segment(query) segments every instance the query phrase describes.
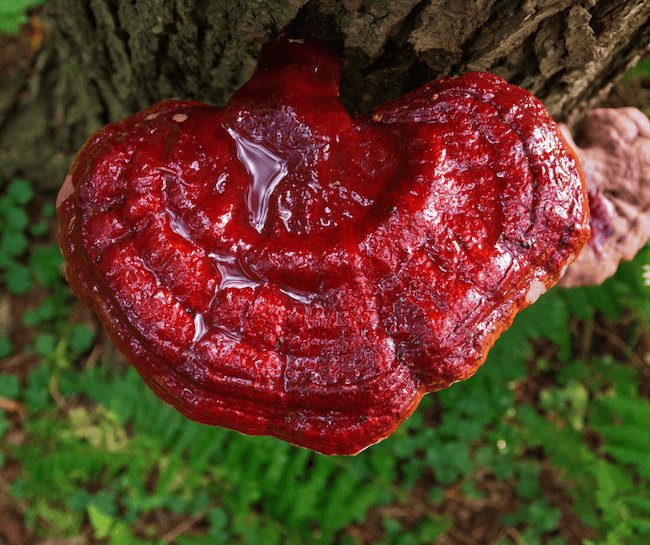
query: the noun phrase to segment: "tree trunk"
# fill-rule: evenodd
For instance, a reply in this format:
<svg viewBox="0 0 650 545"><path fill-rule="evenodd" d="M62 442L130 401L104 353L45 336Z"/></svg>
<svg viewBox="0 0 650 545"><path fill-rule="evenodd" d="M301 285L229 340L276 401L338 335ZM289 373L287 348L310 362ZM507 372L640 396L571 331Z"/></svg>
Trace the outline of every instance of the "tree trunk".
<svg viewBox="0 0 650 545"><path fill-rule="evenodd" d="M0 84L0 179L5 183L17 175L34 181L42 191L58 189L77 150L93 131L165 98L174 97L222 105L253 73L261 44L285 31L301 29L323 38L341 53L344 73L340 97L350 112L366 110L441 76L458 75L469 70L490 71L538 95L557 121L565 121L598 104L621 74L650 51L650 0L137 0L48 0L45 13L51 33L40 52L22 72Z"/></svg>

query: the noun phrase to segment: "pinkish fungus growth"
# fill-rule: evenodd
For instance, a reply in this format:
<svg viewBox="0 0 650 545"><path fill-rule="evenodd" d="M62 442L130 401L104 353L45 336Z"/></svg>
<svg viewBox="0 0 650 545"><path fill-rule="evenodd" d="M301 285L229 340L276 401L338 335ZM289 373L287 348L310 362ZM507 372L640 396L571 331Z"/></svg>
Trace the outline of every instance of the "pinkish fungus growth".
<svg viewBox="0 0 650 545"><path fill-rule="evenodd" d="M591 215L590 225L592 230L591 239L574 264L569 269L559 284L566 287L599 284L615 273L620 261L631 260L650 237L650 120L636 108L599 109L588 112L580 123L573 127L575 143L567 126L561 126L561 130L578 155L586 179Z"/></svg>

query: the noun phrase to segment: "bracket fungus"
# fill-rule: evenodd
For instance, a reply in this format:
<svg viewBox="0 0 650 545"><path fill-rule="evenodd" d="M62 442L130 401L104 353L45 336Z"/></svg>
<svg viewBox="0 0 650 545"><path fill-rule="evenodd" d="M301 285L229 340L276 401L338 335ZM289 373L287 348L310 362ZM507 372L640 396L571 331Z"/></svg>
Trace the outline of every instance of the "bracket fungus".
<svg viewBox="0 0 650 545"><path fill-rule="evenodd" d="M114 343L157 395L191 419L253 435L265 434L326 454L354 454L391 434L412 413L423 395L472 376L516 313L556 282L589 238L588 205L578 160L539 101L527 92L485 72L438 80L364 114L348 115L338 98L341 67L335 52L316 41L283 39L264 45L257 73L222 109L192 101L167 100L94 133L78 153L59 196L60 242L67 264L66 277L80 299L97 313Z"/></svg>
<svg viewBox="0 0 650 545"><path fill-rule="evenodd" d="M650 238L650 120L637 108L604 109L589 110L573 128L576 134L576 143L567 125L561 125L560 129L578 156L585 177L590 207L591 238L577 260L567 271L560 284L565 287L600 284L615 273L621 261L631 260Z"/></svg>

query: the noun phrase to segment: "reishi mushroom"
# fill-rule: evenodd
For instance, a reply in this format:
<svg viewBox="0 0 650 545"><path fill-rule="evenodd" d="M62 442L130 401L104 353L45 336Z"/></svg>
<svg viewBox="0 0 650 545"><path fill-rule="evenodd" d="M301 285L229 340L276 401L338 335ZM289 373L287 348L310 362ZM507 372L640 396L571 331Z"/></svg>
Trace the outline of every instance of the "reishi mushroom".
<svg viewBox="0 0 650 545"><path fill-rule="evenodd" d="M255 435L266 434L326 454L354 454L391 434L412 413L423 395L470 377L483 362L489 349L514 316L558 280L589 237L587 198L578 160L539 101L527 92L485 72L438 80L364 114L349 115L338 99L341 67L335 52L316 40L283 38L265 45L255 74L222 109L192 101L166 100L94 133L78 153L59 195L60 244L67 263L66 277L81 301L96 312L115 344L156 394L190 419Z"/></svg>

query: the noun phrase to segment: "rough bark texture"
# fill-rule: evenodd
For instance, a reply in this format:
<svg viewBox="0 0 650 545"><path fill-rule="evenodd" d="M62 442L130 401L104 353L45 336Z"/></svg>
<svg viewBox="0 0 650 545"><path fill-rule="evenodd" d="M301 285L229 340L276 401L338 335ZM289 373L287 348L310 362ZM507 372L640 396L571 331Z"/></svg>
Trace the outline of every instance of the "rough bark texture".
<svg viewBox="0 0 650 545"><path fill-rule="evenodd" d="M341 97L349 111L363 111L436 78L472 70L490 71L537 94L558 121L570 120L601 101L619 75L650 51L650 0L270 0L263 2L252 0L49 0L45 14L51 30L49 39L27 69L0 83L0 179L4 182L18 175L32 180L44 190L58 189L76 151L93 131L167 97L191 98L221 106L253 73L261 44L285 31L302 29L323 38L340 52L344 69Z"/></svg>

